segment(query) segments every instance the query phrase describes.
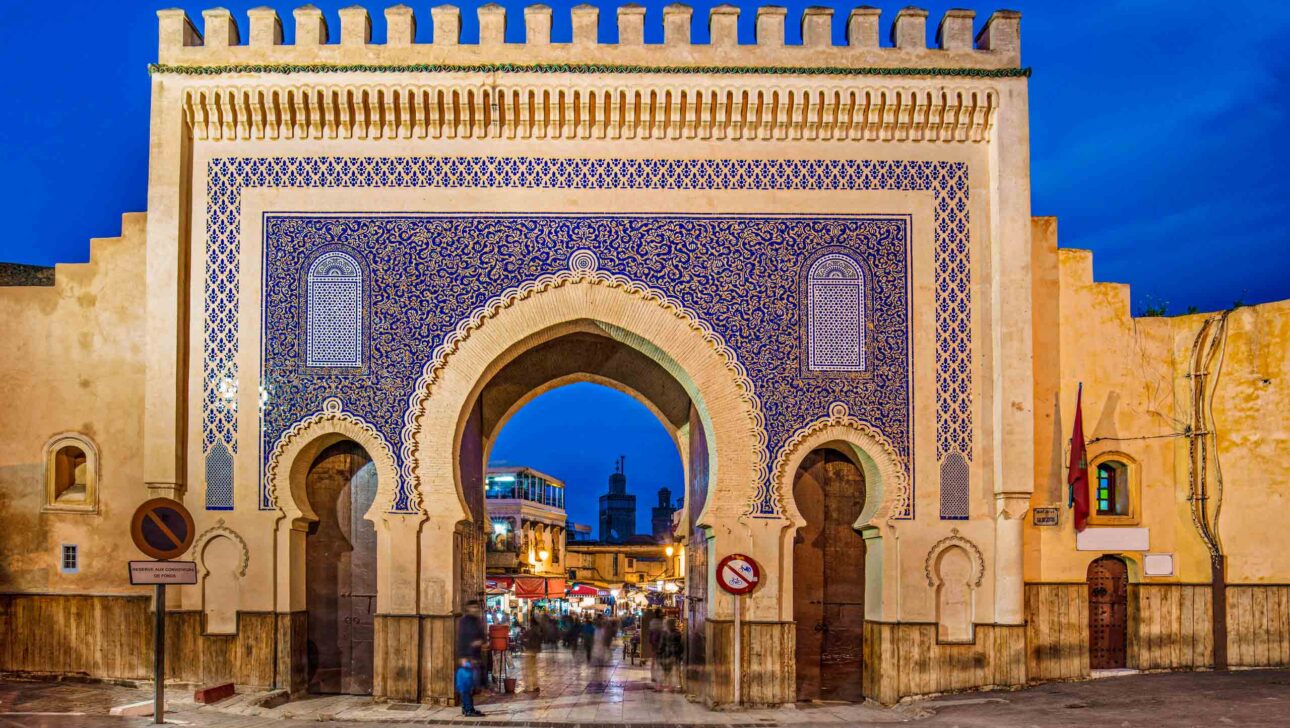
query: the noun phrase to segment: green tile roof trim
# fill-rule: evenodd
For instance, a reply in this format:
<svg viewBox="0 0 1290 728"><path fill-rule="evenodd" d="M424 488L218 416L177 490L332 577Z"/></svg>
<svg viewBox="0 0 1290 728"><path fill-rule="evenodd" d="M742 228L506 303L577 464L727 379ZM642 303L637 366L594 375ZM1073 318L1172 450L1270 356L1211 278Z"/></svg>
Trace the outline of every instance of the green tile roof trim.
<svg viewBox="0 0 1290 728"><path fill-rule="evenodd" d="M997 78L1030 77L1031 67L999 69L915 67L855 67L735 66L657 66L602 64L502 64L419 64L397 65L373 64L270 64L190 65L149 64L150 74L209 75L248 73L274 74L371 72L408 73L446 73L459 72L492 73L658 74L716 75L801 75L844 76L891 76Z"/></svg>

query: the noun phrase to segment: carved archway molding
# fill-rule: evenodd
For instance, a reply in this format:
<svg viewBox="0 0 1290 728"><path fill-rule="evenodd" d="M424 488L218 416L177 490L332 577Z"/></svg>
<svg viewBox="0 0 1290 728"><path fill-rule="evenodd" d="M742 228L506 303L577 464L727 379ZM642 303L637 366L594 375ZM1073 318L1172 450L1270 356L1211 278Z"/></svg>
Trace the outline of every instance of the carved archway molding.
<svg viewBox="0 0 1290 728"><path fill-rule="evenodd" d="M208 542L217 537L227 537L240 548L241 556L237 572L238 576L245 576L249 566L250 555L248 546L242 536L226 525L224 519L220 517L214 525L204 531L196 538L191 552L203 559L204 574L209 575L209 569L205 566L204 555L203 551Z"/></svg>
<svg viewBox="0 0 1290 728"><path fill-rule="evenodd" d="M571 253L566 270L542 276L506 290L489 300L461 321L455 330L447 335L425 366L410 398L402 434L402 476L409 506L422 512L424 495L420 471L423 460L419 444L428 404L451 361L465 343L501 314L522 302L550 292L575 286L591 286L619 291L635 299L655 304L699 335L708 347L719 356L739 394L747 421L745 425L755 444L757 493L749 498L750 510L763 499L770 485L767 449L768 439L760 401L755 392L751 378L723 337L680 301L646 283L600 270L598 258L589 250L581 249ZM695 404L702 409L705 403L695 398ZM595 319L595 311L589 311L586 317Z"/></svg>
<svg viewBox="0 0 1290 728"><path fill-rule="evenodd" d="M928 553L925 560L925 574L928 585L934 589L940 586L941 580L936 568L937 562L941 554L952 547L960 547L967 553L972 564L972 588L978 588L982 585L985 569L983 555L975 543L959 534L958 529L954 527L949 535L933 544Z"/></svg>
<svg viewBox="0 0 1290 728"><path fill-rule="evenodd" d="M317 520L305 491L305 471L322 449L342 439L350 439L362 447L375 464L377 472L377 494L365 518L375 521L377 514L388 513L396 495L398 474L393 448L377 429L360 417L345 411L341 399L333 397L324 401L322 410L299 421L280 436L269 457L266 472L267 493L269 506L295 521L311 522Z"/></svg>
<svg viewBox="0 0 1290 728"><path fill-rule="evenodd" d="M772 481L776 487L776 495L790 520L799 527L806 523L797 508L792 495L794 476L803 459L813 450L831 443L843 442L858 450L866 484L866 502L854 527L875 526L905 514L912 504L912 495L906 470L897 449L876 427L851 415L846 403L834 402L829 409L829 414L797 430L781 448L775 462Z"/></svg>

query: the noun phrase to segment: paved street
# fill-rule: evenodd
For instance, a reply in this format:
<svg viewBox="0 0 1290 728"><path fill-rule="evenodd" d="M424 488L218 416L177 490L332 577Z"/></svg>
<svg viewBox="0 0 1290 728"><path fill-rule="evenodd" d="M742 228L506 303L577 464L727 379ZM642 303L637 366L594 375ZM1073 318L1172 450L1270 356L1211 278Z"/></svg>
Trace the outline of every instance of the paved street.
<svg viewBox="0 0 1290 728"><path fill-rule="evenodd" d="M1179 726L1285 726L1290 723L1290 670L1267 670L1220 673L1178 673L1124 676L1077 683L1055 683L1017 691L952 695L886 709L869 706L820 705L772 710L710 712L684 702L679 696L630 687L639 675L630 667L580 691L553 683L544 692L560 694L536 699L520 697L480 704L490 717L473 720L459 719L457 710L324 697L297 702L256 715L235 713L238 697L216 706L197 707L175 690L171 723L201 728L305 728L332 717L335 728L369 728L374 725L451 724L601 727L628 724L636 728L652 725L797 726L878 725L900 723L917 726L957 726L963 728L1006 726L1113 726L1119 728ZM113 718L105 715L109 706L148 698L148 690L91 684L0 681L0 727L65 728L71 727L140 728L151 723L149 718ZM552 712L564 704L567 714Z"/></svg>

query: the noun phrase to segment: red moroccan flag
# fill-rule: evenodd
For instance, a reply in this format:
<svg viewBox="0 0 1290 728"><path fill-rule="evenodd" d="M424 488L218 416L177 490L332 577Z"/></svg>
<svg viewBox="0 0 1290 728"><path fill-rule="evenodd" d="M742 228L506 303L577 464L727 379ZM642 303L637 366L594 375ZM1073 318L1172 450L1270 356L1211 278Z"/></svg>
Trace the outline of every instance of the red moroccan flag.
<svg viewBox="0 0 1290 728"><path fill-rule="evenodd" d="M1068 483L1070 490L1069 507L1073 508L1075 528L1077 532L1084 530L1089 512L1088 461L1082 423L1082 382L1078 390L1074 424L1071 439L1070 459L1068 465Z"/></svg>

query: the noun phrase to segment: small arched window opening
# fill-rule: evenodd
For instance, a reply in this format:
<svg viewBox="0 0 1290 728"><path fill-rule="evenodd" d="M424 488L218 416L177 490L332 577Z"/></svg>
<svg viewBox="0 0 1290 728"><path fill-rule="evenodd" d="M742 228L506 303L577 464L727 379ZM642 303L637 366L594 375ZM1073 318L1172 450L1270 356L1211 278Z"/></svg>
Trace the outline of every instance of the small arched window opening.
<svg viewBox="0 0 1290 728"><path fill-rule="evenodd" d="M97 511L98 493L97 475L98 469L97 449L89 439L76 433L67 433L53 438L46 446L46 486L45 511L92 512Z"/></svg>
<svg viewBox="0 0 1290 728"><path fill-rule="evenodd" d="M1097 466L1097 477L1095 495L1096 514L1102 516L1130 516L1130 497L1127 465L1117 461L1107 461Z"/></svg>
<svg viewBox="0 0 1290 728"><path fill-rule="evenodd" d="M356 259L345 252L334 250L319 255L309 267L306 278L305 311L305 363L308 368L359 368L363 367L364 315L364 291L363 270Z"/></svg>
<svg viewBox="0 0 1290 728"><path fill-rule="evenodd" d="M1095 525L1136 525L1139 521L1139 475L1137 462L1126 454L1118 452L1108 452L1094 457L1090 464L1089 493L1090 508L1089 523Z"/></svg>
<svg viewBox="0 0 1290 728"><path fill-rule="evenodd" d="M844 253L831 253L821 257L810 266L806 279L807 353L807 368L809 372L862 372L866 370L865 332L866 326L866 284L863 266L854 258Z"/></svg>

